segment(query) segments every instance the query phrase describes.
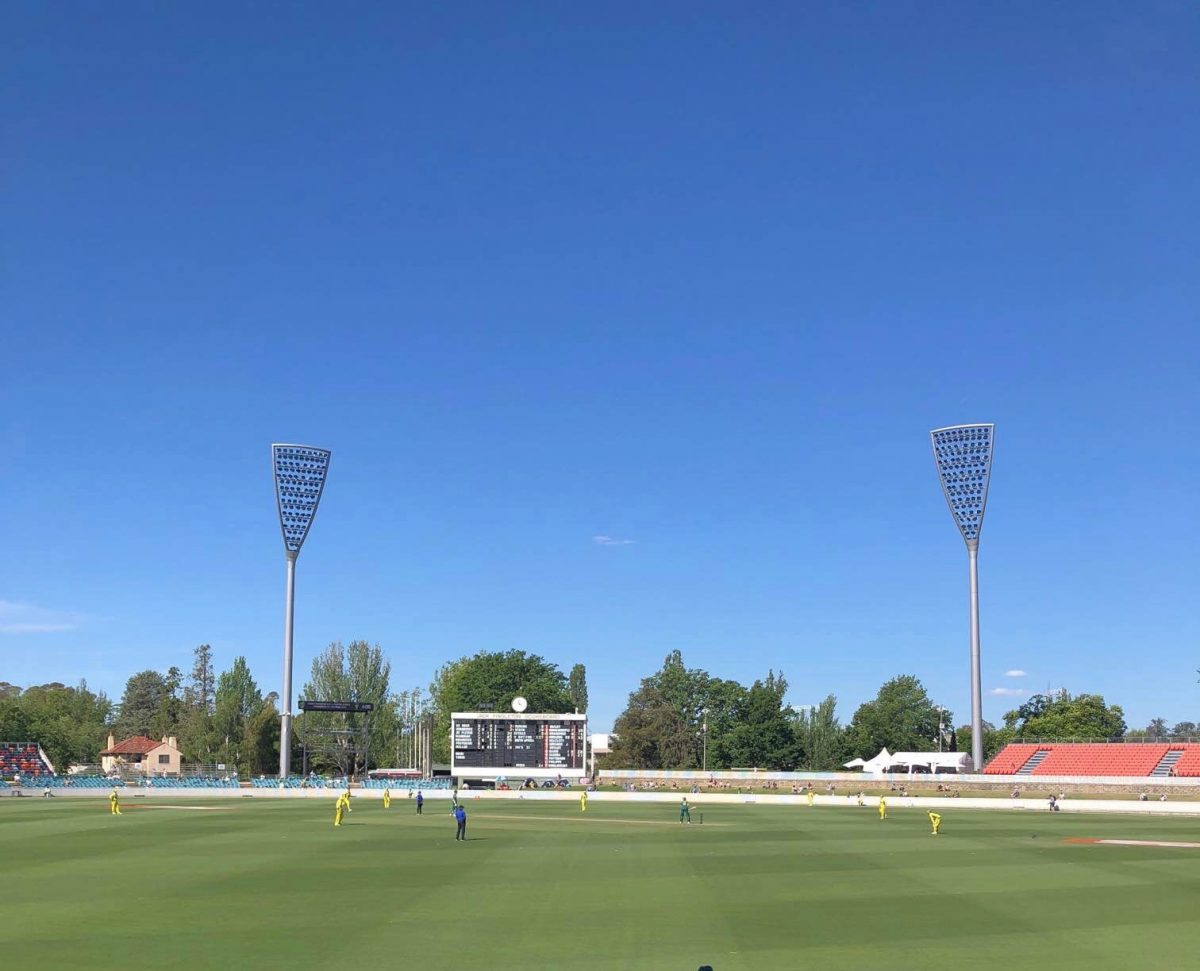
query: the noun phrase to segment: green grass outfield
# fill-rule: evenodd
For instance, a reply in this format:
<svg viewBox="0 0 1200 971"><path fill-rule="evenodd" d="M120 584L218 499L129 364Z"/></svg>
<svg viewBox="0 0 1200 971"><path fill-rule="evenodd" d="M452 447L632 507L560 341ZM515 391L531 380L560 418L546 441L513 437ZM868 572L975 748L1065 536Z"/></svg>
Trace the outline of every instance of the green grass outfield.
<svg viewBox="0 0 1200 971"><path fill-rule="evenodd" d="M924 810L895 808L883 823L872 809L697 805L705 825L679 826L674 804L593 803L582 817L575 802L468 801L470 842L456 845L444 803L428 803L423 818L402 798L389 810L361 799L341 830L332 828L332 800L127 800L122 818L111 817L102 792L97 799L0 800L0 965L13 969L239 968L597 968L748 969L1014 969L1027 967L1160 969L1194 967L1200 943L1200 849L1072 844L1069 838L1114 838L1200 842L1200 819L946 810L942 835L932 839Z"/></svg>

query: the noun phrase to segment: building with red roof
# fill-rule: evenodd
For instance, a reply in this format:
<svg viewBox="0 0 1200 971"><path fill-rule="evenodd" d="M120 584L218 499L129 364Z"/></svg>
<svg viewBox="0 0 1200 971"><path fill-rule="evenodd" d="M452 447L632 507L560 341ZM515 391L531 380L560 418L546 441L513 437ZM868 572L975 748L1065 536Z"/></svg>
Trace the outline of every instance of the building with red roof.
<svg viewBox="0 0 1200 971"><path fill-rule="evenodd" d="M133 736L118 743L110 733L107 748L100 753L102 767L106 774L123 769L131 769L146 775L179 776L181 768L182 756L175 736L164 736L160 742L144 736Z"/></svg>

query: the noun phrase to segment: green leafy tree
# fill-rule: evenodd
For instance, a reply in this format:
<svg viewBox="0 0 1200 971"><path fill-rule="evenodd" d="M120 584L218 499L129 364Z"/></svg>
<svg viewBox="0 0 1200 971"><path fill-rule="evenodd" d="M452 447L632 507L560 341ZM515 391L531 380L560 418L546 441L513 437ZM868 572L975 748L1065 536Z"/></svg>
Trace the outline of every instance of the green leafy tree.
<svg viewBox="0 0 1200 971"><path fill-rule="evenodd" d="M213 727L212 717L215 699L215 682L211 646L202 643L193 650L193 663L187 686L183 689L177 733L185 761L210 765L219 759L221 742Z"/></svg>
<svg viewBox="0 0 1200 971"><path fill-rule="evenodd" d="M1146 729L1146 735L1151 738L1158 739L1166 738L1169 734L1169 730L1166 720L1160 717L1151 720Z"/></svg>
<svg viewBox="0 0 1200 971"><path fill-rule="evenodd" d="M249 775L273 774L277 773L279 762L279 748L281 732L281 718L275 704L277 696L272 692L252 714L248 717L243 730L243 743L242 756Z"/></svg>
<svg viewBox="0 0 1200 971"><path fill-rule="evenodd" d="M115 727L116 733L123 738L135 735L153 736L160 724L162 714L169 706L170 689L166 678L157 671L145 670L135 674L128 679L121 700Z"/></svg>
<svg viewBox="0 0 1200 971"><path fill-rule="evenodd" d="M745 687L736 681L711 677L705 674L699 681L697 688L702 698L702 737L706 724L707 746L702 745L702 766L711 771L728 769L739 763L733 742L733 730L747 714L748 693Z"/></svg>
<svg viewBox="0 0 1200 971"><path fill-rule="evenodd" d="M194 649L193 658L193 666L185 699L188 706L200 710L209 715L213 714L215 695L215 680L211 645L201 644Z"/></svg>
<svg viewBox="0 0 1200 971"><path fill-rule="evenodd" d="M178 667L171 666L164 677L164 690L161 696L157 710L151 720L149 734L153 738L158 739L172 735L177 735L184 712L181 697L182 676Z"/></svg>
<svg viewBox="0 0 1200 971"><path fill-rule="evenodd" d="M6 692L0 700L0 739L35 742L40 745L58 773L65 774L72 764L97 762L107 734L112 705L104 695L91 692L83 680L77 687L68 687L58 682Z"/></svg>
<svg viewBox="0 0 1200 971"><path fill-rule="evenodd" d="M1003 747L1016 739L1015 731L1009 728L998 728L985 720L983 724L984 734L984 754L985 764L993 758ZM955 733L955 750L969 753L971 749L972 729L970 725L965 725L958 728Z"/></svg>
<svg viewBox="0 0 1200 971"><path fill-rule="evenodd" d="M16 741L32 740L28 716L20 702L20 690L15 694L9 693L0 699L0 739Z"/></svg>
<svg viewBox="0 0 1200 971"><path fill-rule="evenodd" d="M1034 695L1027 703L1005 715L1005 726L1013 731L1016 739L1054 739L1071 740L1120 738L1126 735L1126 724L1121 706L1107 704L1103 696L1092 694L1070 695L1066 690L1050 695Z"/></svg>
<svg viewBox="0 0 1200 971"><path fill-rule="evenodd" d="M224 763L237 765L239 772L249 772L251 757L246 743L247 724L263 705L261 693L251 675L246 659L241 656L234 659L230 669L221 673L217 680L214 703L213 730L219 745L219 760Z"/></svg>
<svg viewBox="0 0 1200 971"><path fill-rule="evenodd" d="M876 698L863 704L857 709L847 732L848 750L855 756L866 759L872 757L885 747L892 751L935 751L942 715L946 723L951 723L951 714L933 703L919 679L909 675L902 675L887 682L881 687Z"/></svg>
<svg viewBox="0 0 1200 971"><path fill-rule="evenodd" d="M808 771L839 771L846 760L846 745L845 732L836 716L836 696L829 695L813 708L801 712L796 721L795 732L800 751L801 767Z"/></svg>
<svg viewBox="0 0 1200 971"><path fill-rule="evenodd" d="M569 672L567 689L570 699L576 711L582 713L586 713L588 706L588 692L585 666L581 663L576 663Z"/></svg>
<svg viewBox="0 0 1200 971"><path fill-rule="evenodd" d="M430 687L434 724L432 740L435 761L448 762L450 757L449 746L450 716L452 712L488 710L508 711L515 696L525 697L532 712L569 713L574 709L566 678L558 667L539 656L514 649L507 652L482 652L450 662L438 670Z"/></svg>
<svg viewBox="0 0 1200 971"><path fill-rule="evenodd" d="M626 708L615 722L613 747L605 763L614 768L694 769L701 767L704 747L704 722L709 678L705 671L685 668L680 650L668 654L660 670L643 681L629 697ZM718 758L724 757L726 749L715 749ZM709 737L713 741L713 722L709 721Z"/></svg>
<svg viewBox="0 0 1200 971"><path fill-rule="evenodd" d="M379 646L362 641L354 641L344 647L341 642L335 642L313 660L310 679L302 688L302 698L370 703L385 717L377 720L371 715L368 763L377 765L386 760L393 738L387 734L392 727L385 711L389 703L390 665ZM364 715L307 712L299 718L297 736L315 729L339 729L357 733L362 730ZM336 752L317 756L312 762L318 769L334 769L349 776L368 769L351 751L351 736L346 736Z"/></svg>
<svg viewBox="0 0 1200 971"><path fill-rule="evenodd" d="M1179 739L1183 739L1195 737L1199 734L1196 723L1189 721L1182 721L1175 724L1171 731L1171 737Z"/></svg>
<svg viewBox="0 0 1200 971"><path fill-rule="evenodd" d="M783 676L769 672L766 679L756 680L746 693L742 716L732 727L724 744L734 765L740 767L789 771L794 769L799 761L800 753L793 727L795 713L784 701L788 683Z"/></svg>

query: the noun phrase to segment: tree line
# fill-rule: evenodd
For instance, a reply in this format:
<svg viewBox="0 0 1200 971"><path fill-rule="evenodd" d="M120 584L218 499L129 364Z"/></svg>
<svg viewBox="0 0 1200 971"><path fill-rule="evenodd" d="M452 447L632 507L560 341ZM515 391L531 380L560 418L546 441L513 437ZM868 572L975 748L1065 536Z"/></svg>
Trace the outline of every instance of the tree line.
<svg viewBox="0 0 1200 971"><path fill-rule="evenodd" d="M789 684L783 673L771 671L748 686L685 665L680 651L671 651L658 671L643 679L614 725L612 747L603 765L610 768L707 770L744 769L831 771L853 757L870 758L885 746L894 751L930 751L954 744L949 711L932 700L918 679L904 674L883 684L875 698L860 705L847 725L838 719L836 697L830 694L817 704L796 709L786 700Z"/></svg>
<svg viewBox="0 0 1200 971"><path fill-rule="evenodd" d="M612 748L602 765L615 769L750 769L830 771L852 758L870 758L886 747L892 751L970 751L970 726L954 728L951 710L935 702L915 675L891 678L843 724L833 694L814 705L795 707L787 699L789 683L782 672L771 671L747 685L687 666L676 649L632 691L614 726ZM279 758L280 720L277 694L260 690L244 657L235 657L227 669L215 674L211 646L196 646L188 675L173 665L164 672L145 670L131 675L117 704L82 682L73 688L57 682L23 689L0 680L0 740L39 742L61 773L71 764L95 764L110 732L117 736L176 737L186 763L225 766L244 775L275 774ZM346 741L313 755L309 764L318 771L356 774L370 767L415 765L415 729L419 723L430 729L434 762L449 763L450 714L455 711L508 711L515 696L525 697L531 711L588 711L587 668L577 663L566 673L540 656L521 651L481 652L444 663L428 688L392 689L390 664L378 644L334 642L316 657L299 698L372 703L365 762L349 740L364 729L363 716L313 712L297 715L292 762L298 766L305 738L340 737ZM1144 729L1128 729L1122 708L1097 694L1039 693L1005 715L1002 727L984 722L986 759L1009 742L1025 740L1195 738L1199 730L1194 722L1155 719Z"/></svg>

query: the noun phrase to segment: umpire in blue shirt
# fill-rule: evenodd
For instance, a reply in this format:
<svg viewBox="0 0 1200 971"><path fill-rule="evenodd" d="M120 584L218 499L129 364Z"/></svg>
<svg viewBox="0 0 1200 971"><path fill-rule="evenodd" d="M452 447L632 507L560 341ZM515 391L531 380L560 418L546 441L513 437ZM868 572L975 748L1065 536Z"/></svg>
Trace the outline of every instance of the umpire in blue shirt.
<svg viewBox="0 0 1200 971"><path fill-rule="evenodd" d="M465 808L460 804L454 809L454 816L457 823L456 840L466 841L466 836L467 814Z"/></svg>

